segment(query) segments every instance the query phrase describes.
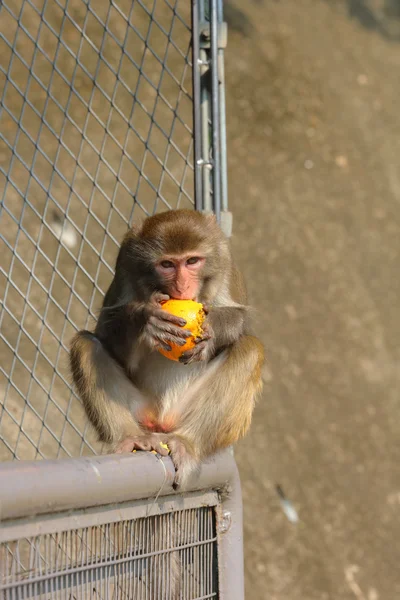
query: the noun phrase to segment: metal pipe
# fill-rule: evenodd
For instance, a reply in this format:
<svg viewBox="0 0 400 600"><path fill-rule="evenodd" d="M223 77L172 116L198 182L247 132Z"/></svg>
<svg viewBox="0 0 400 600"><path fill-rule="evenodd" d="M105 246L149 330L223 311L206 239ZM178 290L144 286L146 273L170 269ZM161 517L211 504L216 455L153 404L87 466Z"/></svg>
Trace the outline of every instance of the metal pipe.
<svg viewBox="0 0 400 600"><path fill-rule="evenodd" d="M203 210L211 212L213 209L211 195L210 166L211 162L210 153L209 127L210 117L210 92L208 83L209 81L209 74L208 53L202 48L199 55L202 63L201 68L201 138L203 162L202 167L203 195Z"/></svg>
<svg viewBox="0 0 400 600"><path fill-rule="evenodd" d="M174 494L172 484L175 472L172 461L169 457L161 459L151 453L144 452L130 455L112 455L40 461L25 461L0 463L0 523L5 520L67 510L73 510L114 503ZM185 492L224 487L230 481L235 468L234 458L225 450L202 464L198 475L193 476L186 487Z"/></svg>
<svg viewBox="0 0 400 600"><path fill-rule="evenodd" d="M211 6L210 20L211 36L211 82L212 120L212 139L213 161L213 208L218 222L220 222L221 216L221 205L220 170L221 166L220 159L220 133L219 102L219 85L218 62L218 32L219 28L218 19L218 0L210 0Z"/></svg>
<svg viewBox="0 0 400 600"><path fill-rule="evenodd" d="M243 566L244 562L243 549L243 516L242 501L240 481L238 470L235 463L232 474L228 491L224 498L222 503L219 508L217 527L218 543L218 570L221 595L221 600L244 599L244 573Z"/></svg>
<svg viewBox="0 0 400 600"><path fill-rule="evenodd" d="M226 110L225 87L224 56L224 49L219 49L218 57L219 61L220 89L219 101L220 107L220 118L221 128L220 132L221 146L221 205L222 211L228 211L228 189L227 166L227 151L226 128Z"/></svg>
<svg viewBox="0 0 400 600"><path fill-rule="evenodd" d="M227 166L227 150L226 127L226 106L225 83L224 54L224 47L220 46L218 50L219 65L218 63L219 73L219 96L220 116L221 128L220 132L221 140L221 208L224 212L228 210L228 189ZM223 14L223 0L218 0L218 22L220 27L222 26L224 21Z"/></svg>
<svg viewBox="0 0 400 600"><path fill-rule="evenodd" d="M201 127L200 104L200 67L199 63L200 57L200 42L199 19L199 9L198 0L192 0L192 11L191 15L192 23L192 74L193 96L193 127L194 149L194 171L195 193L195 209L201 211L203 208L202 177L203 169L201 165L202 154L201 141Z"/></svg>

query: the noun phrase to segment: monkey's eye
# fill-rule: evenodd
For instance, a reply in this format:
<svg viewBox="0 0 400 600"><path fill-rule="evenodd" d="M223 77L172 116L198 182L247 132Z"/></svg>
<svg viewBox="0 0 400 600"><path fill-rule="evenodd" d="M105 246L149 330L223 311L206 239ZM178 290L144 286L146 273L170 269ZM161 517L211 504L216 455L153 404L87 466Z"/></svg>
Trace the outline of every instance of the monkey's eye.
<svg viewBox="0 0 400 600"><path fill-rule="evenodd" d="M162 267L166 269L170 268L174 268L174 263L171 261L165 260L160 263Z"/></svg>
<svg viewBox="0 0 400 600"><path fill-rule="evenodd" d="M200 259L199 257L192 257L190 258L185 262L190 265L198 263Z"/></svg>

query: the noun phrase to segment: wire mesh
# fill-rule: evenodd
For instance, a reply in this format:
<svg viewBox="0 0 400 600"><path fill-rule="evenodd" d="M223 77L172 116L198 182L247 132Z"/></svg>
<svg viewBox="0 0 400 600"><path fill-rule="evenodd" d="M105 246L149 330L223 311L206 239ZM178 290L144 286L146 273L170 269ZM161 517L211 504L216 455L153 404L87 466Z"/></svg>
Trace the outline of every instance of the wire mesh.
<svg viewBox="0 0 400 600"><path fill-rule="evenodd" d="M162 600L181 598L188 600L203 600L217 597L216 529L214 507L200 507L151 517L134 519L25 538L0 545L0 597L5 600L35 598L58 600L92 598L103 600L109 599ZM180 581L178 587L175 582L174 573Z"/></svg>
<svg viewBox="0 0 400 600"><path fill-rule="evenodd" d="M118 245L128 225L160 210L193 206L193 161L190 3L184 0L3 0L0 4L0 311L0 460L50 458L91 454L100 450L89 428L80 402L71 389L67 365L68 343L76 330L91 327L111 278Z"/></svg>

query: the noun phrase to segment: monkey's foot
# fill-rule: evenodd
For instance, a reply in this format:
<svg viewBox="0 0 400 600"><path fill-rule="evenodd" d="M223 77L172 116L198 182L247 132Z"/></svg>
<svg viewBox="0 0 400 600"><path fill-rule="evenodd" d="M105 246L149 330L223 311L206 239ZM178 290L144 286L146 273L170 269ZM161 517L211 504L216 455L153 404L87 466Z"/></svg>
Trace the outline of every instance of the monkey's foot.
<svg viewBox="0 0 400 600"><path fill-rule="evenodd" d="M185 445L179 438L171 437L168 441L168 445L170 453L176 472L173 484L173 488L176 490L180 488L186 484L187 479L191 473L196 468L197 464L196 460L192 456Z"/></svg>
<svg viewBox="0 0 400 600"><path fill-rule="evenodd" d="M150 435L145 435L129 437L120 442L115 449L115 453L119 454L126 453L130 453L135 450L150 451L154 451L163 456L167 456L169 453L169 448L167 444L167 438L159 436L155 434Z"/></svg>

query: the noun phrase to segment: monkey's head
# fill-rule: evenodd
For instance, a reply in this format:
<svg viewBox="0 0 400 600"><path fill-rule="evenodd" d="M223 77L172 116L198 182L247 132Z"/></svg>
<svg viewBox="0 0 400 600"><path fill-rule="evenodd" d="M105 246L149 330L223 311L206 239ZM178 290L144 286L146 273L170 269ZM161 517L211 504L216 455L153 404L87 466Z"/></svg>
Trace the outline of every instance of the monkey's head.
<svg viewBox="0 0 400 600"><path fill-rule="evenodd" d="M146 219L141 228L131 230L126 236L122 245L118 261L129 278L129 272L145 293L160 291L176 299L191 299L211 301L230 268L230 256L227 241L219 227L214 216L189 210L174 210L155 215Z"/></svg>

